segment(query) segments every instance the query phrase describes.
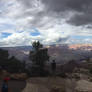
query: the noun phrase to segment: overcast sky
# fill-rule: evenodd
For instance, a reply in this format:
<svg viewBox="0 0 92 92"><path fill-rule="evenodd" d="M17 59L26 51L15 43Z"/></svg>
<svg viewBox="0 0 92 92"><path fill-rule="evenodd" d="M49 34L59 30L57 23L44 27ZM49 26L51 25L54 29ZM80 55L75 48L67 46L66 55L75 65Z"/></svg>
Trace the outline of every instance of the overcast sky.
<svg viewBox="0 0 92 92"><path fill-rule="evenodd" d="M20 46L31 45L31 44L34 40L38 40L42 42L41 43L48 45L53 44L60 44L64 43L71 44L92 44L92 4L92 0L0 0L0 46Z"/></svg>

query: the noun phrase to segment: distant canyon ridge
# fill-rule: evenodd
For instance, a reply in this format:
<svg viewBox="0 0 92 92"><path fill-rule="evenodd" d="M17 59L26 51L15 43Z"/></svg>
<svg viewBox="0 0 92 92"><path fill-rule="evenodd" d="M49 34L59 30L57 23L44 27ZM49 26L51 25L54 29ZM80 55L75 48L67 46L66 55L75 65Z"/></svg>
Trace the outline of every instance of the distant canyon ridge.
<svg viewBox="0 0 92 92"><path fill-rule="evenodd" d="M48 53L50 57L50 63L54 58L58 64L63 64L71 60L75 60L79 62L79 61L83 59L90 58L92 57L92 44L78 44L70 45L63 44L59 45L52 45L46 46L44 47L48 48ZM26 61L26 63L32 62L29 60L29 53L31 49L32 51L32 46L20 46L18 47L2 47L0 48L5 49L9 51L10 57L13 56L14 56L18 59L22 61Z"/></svg>

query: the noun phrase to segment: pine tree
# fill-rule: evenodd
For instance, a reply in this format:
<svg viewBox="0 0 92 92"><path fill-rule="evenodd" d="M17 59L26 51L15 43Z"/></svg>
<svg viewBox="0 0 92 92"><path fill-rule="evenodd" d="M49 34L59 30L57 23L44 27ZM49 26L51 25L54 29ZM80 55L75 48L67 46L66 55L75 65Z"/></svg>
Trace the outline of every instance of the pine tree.
<svg viewBox="0 0 92 92"><path fill-rule="evenodd" d="M39 41L35 41L35 43L34 41L32 45L33 49L34 50L30 51L30 53L29 57L32 62L33 62L34 66L37 66L37 68L42 76L42 74L43 74L46 62L49 61L48 49L47 48L43 48L43 46Z"/></svg>

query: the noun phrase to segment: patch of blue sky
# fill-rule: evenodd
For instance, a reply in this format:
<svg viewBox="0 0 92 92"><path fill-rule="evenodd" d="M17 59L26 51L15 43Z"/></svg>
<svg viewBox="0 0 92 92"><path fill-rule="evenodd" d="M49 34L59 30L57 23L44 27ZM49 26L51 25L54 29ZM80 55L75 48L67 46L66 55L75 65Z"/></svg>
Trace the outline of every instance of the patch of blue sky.
<svg viewBox="0 0 92 92"><path fill-rule="evenodd" d="M11 35L12 35L12 33L8 33L5 32L1 33L1 38L6 38Z"/></svg>
<svg viewBox="0 0 92 92"><path fill-rule="evenodd" d="M35 36L37 36L41 34L38 32L33 32L31 33L30 34L30 35Z"/></svg>
<svg viewBox="0 0 92 92"><path fill-rule="evenodd" d="M39 36L40 34L39 30L34 28L33 30L35 31L31 32L30 31L30 35L35 36Z"/></svg>
<svg viewBox="0 0 92 92"><path fill-rule="evenodd" d="M70 38L77 39L88 39L86 38L92 39L92 36L73 36Z"/></svg>
<svg viewBox="0 0 92 92"><path fill-rule="evenodd" d="M65 32L62 32L63 35Z"/></svg>

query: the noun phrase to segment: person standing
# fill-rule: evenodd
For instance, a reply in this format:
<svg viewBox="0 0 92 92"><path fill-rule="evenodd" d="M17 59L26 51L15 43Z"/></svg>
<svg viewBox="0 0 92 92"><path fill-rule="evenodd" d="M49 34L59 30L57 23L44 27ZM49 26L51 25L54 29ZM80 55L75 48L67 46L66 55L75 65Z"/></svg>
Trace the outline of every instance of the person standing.
<svg viewBox="0 0 92 92"><path fill-rule="evenodd" d="M55 76L56 68L56 63L54 59L51 64L52 72Z"/></svg>
<svg viewBox="0 0 92 92"><path fill-rule="evenodd" d="M9 92L8 83L9 78L5 78L3 81L1 92Z"/></svg>

